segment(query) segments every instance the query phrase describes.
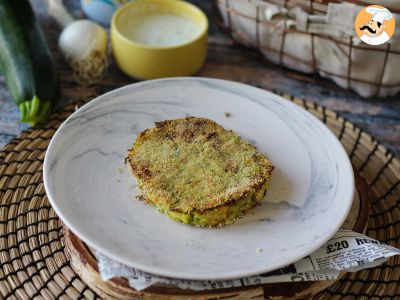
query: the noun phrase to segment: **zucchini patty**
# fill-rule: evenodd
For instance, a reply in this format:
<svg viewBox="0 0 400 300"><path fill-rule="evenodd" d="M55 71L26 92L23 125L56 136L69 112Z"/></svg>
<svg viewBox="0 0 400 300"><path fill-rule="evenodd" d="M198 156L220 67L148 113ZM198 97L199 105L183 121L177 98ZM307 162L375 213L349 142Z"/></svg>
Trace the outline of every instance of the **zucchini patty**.
<svg viewBox="0 0 400 300"><path fill-rule="evenodd" d="M188 224L209 227L216 227L232 223L254 206L260 203L264 197L274 167L270 161L253 146L246 142L237 134L230 130L226 130L215 122L206 118L189 117L181 119L169 120L156 123L154 128L147 129L140 133L128 155L127 159L132 173L136 178L142 194L140 198L153 205L173 219Z"/></svg>

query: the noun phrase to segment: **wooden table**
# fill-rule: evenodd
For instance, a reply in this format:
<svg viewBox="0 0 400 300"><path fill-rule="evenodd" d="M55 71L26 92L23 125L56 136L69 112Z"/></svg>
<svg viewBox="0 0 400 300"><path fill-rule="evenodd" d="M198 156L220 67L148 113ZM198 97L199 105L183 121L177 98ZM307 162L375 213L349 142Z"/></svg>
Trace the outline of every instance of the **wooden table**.
<svg viewBox="0 0 400 300"><path fill-rule="evenodd" d="M391 98L381 99L376 98L364 99L354 93L342 90L326 79L314 83L312 77L306 76L285 70L266 62L261 55L254 51L234 44L221 31L215 24L211 1L192 0L206 12L211 22L208 57L205 66L198 75L202 76L227 79L242 82L269 90L275 90L311 100L336 111L383 143L388 149L400 156L400 95ZM72 81L71 71L66 64L57 48L57 40L60 30L55 23L47 14L42 0L31 0L43 26L56 62L59 67L62 84L62 97L59 107L82 98L92 97L136 81L122 74L113 63L104 79L98 84L88 87L80 87ZM10 96L5 87L4 78L0 77L0 147L28 126L19 124L19 113L16 106L11 102ZM83 17L78 0L68 1L68 7L76 17ZM305 77L307 81L297 80L301 76Z"/></svg>

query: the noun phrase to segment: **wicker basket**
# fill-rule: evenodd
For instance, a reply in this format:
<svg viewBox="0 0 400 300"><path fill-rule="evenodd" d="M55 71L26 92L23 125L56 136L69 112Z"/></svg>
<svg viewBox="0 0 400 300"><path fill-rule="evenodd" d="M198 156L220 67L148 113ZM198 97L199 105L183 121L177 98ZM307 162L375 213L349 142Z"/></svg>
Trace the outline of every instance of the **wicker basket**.
<svg viewBox="0 0 400 300"><path fill-rule="evenodd" d="M371 46L364 43L358 38L355 32L353 23L357 14L368 3L355 0L345 2L339 1L315 0L214 0L214 4L219 12L220 23L235 41L246 46L258 49L269 61L300 72L318 74L323 77L330 79L343 88L353 90L364 97L378 96L383 97L394 95L400 91L400 29L398 29L387 44L376 46ZM393 14L397 23L397 28L400 28L400 1L391 1L395 7L386 6ZM336 22L334 16L343 11L347 16L344 22Z"/></svg>

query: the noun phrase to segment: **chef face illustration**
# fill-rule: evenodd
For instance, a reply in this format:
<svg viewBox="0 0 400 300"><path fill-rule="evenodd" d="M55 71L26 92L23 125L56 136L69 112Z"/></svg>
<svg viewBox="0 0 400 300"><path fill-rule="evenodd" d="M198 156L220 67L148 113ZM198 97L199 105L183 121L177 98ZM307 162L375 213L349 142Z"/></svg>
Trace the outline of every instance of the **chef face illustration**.
<svg viewBox="0 0 400 300"><path fill-rule="evenodd" d="M378 21L371 20L369 21L360 28L364 33L365 34L370 37L376 37L380 35L384 32L385 25Z"/></svg>
<svg viewBox="0 0 400 300"><path fill-rule="evenodd" d="M359 34L360 39L364 42L371 45L379 45L384 43L388 41L393 31L391 33L386 32L387 24L392 25L390 22L394 22L394 18L389 10L383 7L369 6L365 9L367 19L363 22L358 22L361 24L357 24L358 16L356 20L356 26L358 26L359 31L358 32L362 35ZM394 23L393 25L393 29L394 31Z"/></svg>

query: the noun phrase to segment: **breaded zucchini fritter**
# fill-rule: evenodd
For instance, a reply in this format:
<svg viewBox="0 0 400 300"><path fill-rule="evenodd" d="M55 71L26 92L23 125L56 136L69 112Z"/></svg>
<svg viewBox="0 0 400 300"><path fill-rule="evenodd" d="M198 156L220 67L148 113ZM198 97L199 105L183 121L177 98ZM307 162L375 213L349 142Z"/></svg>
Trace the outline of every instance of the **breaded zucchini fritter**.
<svg viewBox="0 0 400 300"><path fill-rule="evenodd" d="M154 205L172 219L199 226L215 227L231 223L244 214L251 208L262 201L266 192L271 174L274 168L270 161L253 146L246 142L237 134L230 130L226 130L215 122L204 118L188 117L180 119L157 122L154 128L147 129L140 133L127 157L132 173L136 178L142 193L141 198Z"/></svg>

